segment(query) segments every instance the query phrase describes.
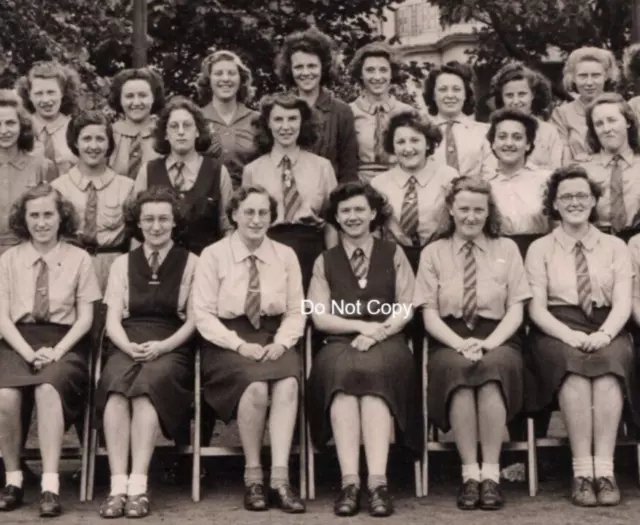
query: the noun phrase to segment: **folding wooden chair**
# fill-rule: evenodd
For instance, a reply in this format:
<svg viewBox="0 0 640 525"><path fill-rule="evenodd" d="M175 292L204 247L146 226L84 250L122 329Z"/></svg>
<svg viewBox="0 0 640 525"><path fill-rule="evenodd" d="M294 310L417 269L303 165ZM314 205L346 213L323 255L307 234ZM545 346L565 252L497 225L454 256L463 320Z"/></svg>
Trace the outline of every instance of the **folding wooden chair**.
<svg viewBox="0 0 640 525"><path fill-rule="evenodd" d="M307 440L307 452L309 472L308 476L309 482L309 500L315 499L315 453L318 452L313 445L311 437L310 425L307 420L306 428ZM308 379L311 372L312 362L312 324L308 323L305 335L305 378ZM420 460L414 460L414 471L415 493L417 497L423 496L421 473L421 464ZM411 340L409 340L409 345L412 346ZM392 436L392 442L396 440Z"/></svg>
<svg viewBox="0 0 640 525"><path fill-rule="evenodd" d="M242 445L232 446L202 446L201 439L202 412L201 359L201 351L199 347L196 352L195 367L195 418L193 446L193 464L192 497L195 502L200 501L201 495L200 473L201 469L201 457L234 456L244 456ZM307 499L307 480L306 437L305 428L306 422L305 399L305 386L303 378L299 379L299 389L298 430L299 443L291 447L291 454L299 454L299 469L300 495L301 499ZM296 349L304 354L301 341L299 342Z"/></svg>
<svg viewBox="0 0 640 525"><path fill-rule="evenodd" d="M91 428L89 444L89 451L88 472L86 484L87 487L86 492L88 501L93 500L95 480L95 468L96 456L107 456L107 449L99 443L99 432L95 424L92 424ZM96 354L95 363L92 375L93 378L92 401L95 396L101 373L103 352L107 339L105 328L102 333ZM155 448L154 455L159 452L166 452L171 454L184 455L192 455L194 448L192 445L160 445ZM95 403L92 402L92 410L90 416L92 423L94 423L95 411ZM195 484L192 482L192 499L196 502L195 495ZM196 375L195 383L197 386L198 380ZM194 442L193 434L190 442Z"/></svg>

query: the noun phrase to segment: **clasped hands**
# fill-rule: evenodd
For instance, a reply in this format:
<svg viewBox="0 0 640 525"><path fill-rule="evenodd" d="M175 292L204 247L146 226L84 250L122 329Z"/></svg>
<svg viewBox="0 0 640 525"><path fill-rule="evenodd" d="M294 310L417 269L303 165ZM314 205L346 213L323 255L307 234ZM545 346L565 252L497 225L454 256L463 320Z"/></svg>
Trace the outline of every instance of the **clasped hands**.
<svg viewBox="0 0 640 525"><path fill-rule="evenodd" d="M590 334L575 330L570 330L566 336L561 340L566 344L579 350L585 353L592 353L608 345L612 341L609 335L601 331L597 331Z"/></svg>
<svg viewBox="0 0 640 525"><path fill-rule="evenodd" d="M35 358L31 363L34 370L39 371L51 363L59 361L64 354L60 349L49 347L41 347L40 349L34 352Z"/></svg>
<svg viewBox="0 0 640 525"><path fill-rule="evenodd" d="M476 362L482 359L484 353L493 349L497 345L493 345L489 339L482 340L472 337L463 339L457 347L453 348L464 357L472 362Z"/></svg>
<svg viewBox="0 0 640 525"><path fill-rule="evenodd" d="M375 322L369 322L363 321L359 329L360 334L353 339L350 345L362 352L367 351L376 343L388 338L387 326L385 323Z"/></svg>
<svg viewBox="0 0 640 525"><path fill-rule="evenodd" d="M126 352L134 361L143 362L153 361L162 355L169 352L162 341L148 341L143 343L138 343L130 342L126 350Z"/></svg>
<svg viewBox="0 0 640 525"><path fill-rule="evenodd" d="M287 349L283 344L273 343L264 346L254 343L243 343L238 349L238 353L243 356L258 361L276 360L282 356Z"/></svg>

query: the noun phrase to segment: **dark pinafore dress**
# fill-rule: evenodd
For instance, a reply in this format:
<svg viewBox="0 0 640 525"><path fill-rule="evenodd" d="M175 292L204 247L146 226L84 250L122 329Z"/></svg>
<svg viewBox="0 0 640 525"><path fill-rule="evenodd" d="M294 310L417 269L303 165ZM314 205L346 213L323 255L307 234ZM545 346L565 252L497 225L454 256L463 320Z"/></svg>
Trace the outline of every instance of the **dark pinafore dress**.
<svg viewBox="0 0 640 525"><path fill-rule="evenodd" d="M65 428L81 420L88 394L87 389L89 380L88 355L90 348L89 337L84 337L58 361L50 364L37 373L4 339L0 339L0 388L22 389L23 397L22 405L30 414L23 414L23 423L28 424L33 403L33 387L44 384L51 384L59 394L63 409ZM34 349L45 347L54 347L68 332L71 326L52 323L17 323L16 327L28 344Z"/></svg>
<svg viewBox="0 0 640 525"><path fill-rule="evenodd" d="M415 452L420 452L422 447L422 428L417 391L417 376L411 352L405 341L404 333L399 333L375 344L366 352L359 351L349 344L358 334L326 335L324 345L314 358L307 389L308 411L312 438L316 446L325 446L331 437L330 408L335 395L340 392L354 397L375 396L384 400L395 420L401 442ZM360 303L360 313L341 313L337 310L329 312L345 318L376 322L384 321L388 317L375 312L379 303L394 304L396 300L394 261L396 244L375 239L365 288L360 288L342 244L328 250L323 254L326 278L331 292L332 305Z"/></svg>
<svg viewBox="0 0 640 525"><path fill-rule="evenodd" d="M189 419L190 413L189 409L194 399L193 389L194 371L192 344L188 343L152 361L141 363L135 361L113 344L109 343L106 358L106 363L102 372L96 396L96 407L99 423L110 393L118 393L130 399L147 395L157 412L163 433L166 437L176 439L176 434ZM157 285L154 281L142 246L128 254L129 318L123 320L122 325L130 341L140 343L156 340L163 340L173 335L184 323L177 315L178 302L182 279L189 256L187 249L173 245L159 268Z"/></svg>
<svg viewBox="0 0 640 525"><path fill-rule="evenodd" d="M193 188L185 192L179 192L181 210L185 218L185 230L179 233L176 243L199 256L205 247L219 240L222 236L220 220L221 192L220 194L221 163L205 154ZM147 186L161 186L173 188L166 166L166 157L151 160L147 165Z"/></svg>

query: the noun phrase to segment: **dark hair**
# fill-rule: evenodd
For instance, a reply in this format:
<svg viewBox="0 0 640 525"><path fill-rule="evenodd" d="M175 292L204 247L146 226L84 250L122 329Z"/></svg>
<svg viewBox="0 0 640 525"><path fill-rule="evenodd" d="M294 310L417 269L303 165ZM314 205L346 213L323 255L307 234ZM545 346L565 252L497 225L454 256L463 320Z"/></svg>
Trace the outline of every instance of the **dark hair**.
<svg viewBox="0 0 640 525"><path fill-rule="evenodd" d="M558 168L554 171L548 180L543 199L543 211L546 216L553 220L561 220L561 216L553 206L556 200L559 186L561 182L574 179L581 179L586 180L594 197L596 202L589 217L589 222L595 222L597 219L597 203L602 194L601 187L589 177L587 172L582 166L575 165Z"/></svg>
<svg viewBox="0 0 640 525"><path fill-rule="evenodd" d="M123 114L124 110L121 103L121 97L122 89L126 82L134 80L142 80L147 82L150 87L154 100L150 112L152 114L156 114L164 108L165 102L164 88L162 78L159 73L149 68L134 68L122 70L114 76L112 82L109 95L109 104L118 114Z"/></svg>
<svg viewBox="0 0 640 525"><path fill-rule="evenodd" d="M446 208L443 211L443 218L441 228L442 233L437 236L440 238L449 238L454 234L456 227L453 219L449 213L455 202L455 198L460 192L465 191L486 195L488 200L488 216L483 229L483 233L490 238L498 238L501 234L501 226L502 220L492 192L490 183L486 181L467 176L460 176L453 180L445 197Z"/></svg>
<svg viewBox="0 0 640 525"><path fill-rule="evenodd" d="M342 202L357 196L364 196L367 200L370 207L377 212L375 217L370 225L370 231L374 231L385 225L391 216L392 212L386 198L371 186L361 181L354 181L340 184L330 193L325 214L325 220L339 231L343 230L337 220L337 216L339 205Z"/></svg>
<svg viewBox="0 0 640 525"><path fill-rule="evenodd" d="M499 109L504 107L503 93L502 93L504 86L510 82L525 80L527 83L532 93L531 111L533 115L546 117L550 105L552 101L552 91L550 82L544 75L527 67L520 62L510 62L501 68L493 77L491 81L491 93L493 94L496 108Z"/></svg>
<svg viewBox="0 0 640 525"><path fill-rule="evenodd" d="M431 156L442 141L443 138L442 133L438 126L430 120L421 115L417 110L405 110L392 114L384 131L384 139L383 143L385 151L390 155L394 155L394 138L396 130L400 127L408 127L423 135L426 139L427 145L426 157Z"/></svg>
<svg viewBox="0 0 640 525"><path fill-rule="evenodd" d="M449 74L457 76L463 81L465 92L465 98L462 111L465 115L470 115L474 113L475 107L474 87L475 81L475 76L471 67L456 61L451 61L440 67L432 69L429 73L425 85L423 95L424 100L430 115L438 115L438 109L435 100L435 86L438 77L443 74Z"/></svg>
<svg viewBox="0 0 640 525"><path fill-rule="evenodd" d="M77 157L79 153L77 145L78 139L81 132L85 127L92 125L100 125L105 127L108 140L108 149L106 155L107 162L115 148L115 140L111 123L103 112L96 110L86 110L75 113L72 117L67 128L66 137L67 144L72 153Z"/></svg>
<svg viewBox="0 0 640 525"><path fill-rule="evenodd" d="M56 208L60 217L60 223L58 233L58 238L63 237L72 238L75 234L79 225L79 218L74 206L66 199L62 195L58 190L54 188L48 183L42 183L34 187L30 188L21 195L12 205L9 215L9 228L20 240L30 240L31 238L26 222L26 207L28 202L40 198L46 197L53 194L55 199Z"/></svg>
<svg viewBox="0 0 640 525"><path fill-rule="evenodd" d="M166 135L168 122L172 112L181 109L185 110L192 114L198 131L198 136L195 141L195 149L199 154L207 151L211 145L211 136L207 122L202 112L198 106L190 100L180 96L178 96L171 99L163 110L160 115L154 131L154 150L160 154L165 156L171 154L171 147Z"/></svg>
<svg viewBox="0 0 640 525"><path fill-rule="evenodd" d="M237 54L227 50L220 50L212 53L203 59L200 72L197 79L197 86L199 97L198 103L203 107L213 100L213 92L210 78L212 69L215 64L222 61L230 61L234 63L238 69L240 80L240 84L236 96L236 100L240 103L244 103L252 98L254 94L253 81L253 77L251 71L240 58Z"/></svg>
<svg viewBox="0 0 640 525"><path fill-rule="evenodd" d="M299 136L296 143L302 148L309 149L314 145L318 138L316 121L312 111L307 102L291 93L281 93L273 95L267 95L261 99L259 115L253 121L256 131L254 141L260 154L264 154L270 152L274 144L273 136L269 127L269 121L272 110L277 105L283 108L291 110L299 110L301 117L301 124Z"/></svg>
<svg viewBox="0 0 640 525"><path fill-rule="evenodd" d="M640 75L640 43L635 43L626 47L623 54L623 70L627 79L634 83L635 83Z"/></svg>
<svg viewBox="0 0 640 525"><path fill-rule="evenodd" d="M627 130L628 142L630 147L635 154L640 154L640 146L638 137L639 127L637 119L634 112L622 96L616 93L607 92L600 95L589 105L586 112L587 132L587 142L591 149L596 153L602 150L602 146L597 136L593 122L593 112L596 107L603 104L616 104L627 122L629 126Z"/></svg>
<svg viewBox="0 0 640 525"><path fill-rule="evenodd" d="M362 85L362 70L366 59L370 57L377 57L385 59L389 62L391 73L391 84L401 84L403 80L402 69L402 63L394 49L384 42L379 41L377 42L372 42L358 49L354 55L349 66L349 73L351 80L354 85Z"/></svg>
<svg viewBox="0 0 640 525"><path fill-rule="evenodd" d="M304 31L292 33L285 38L283 45L276 59L276 69L278 76L285 86L290 87L296 86L292 75L291 60L292 55L297 52L302 52L314 55L319 58L321 65L321 77L320 81L321 85L328 85L334 81L336 77L335 52L335 43L329 36L314 27L312 27Z"/></svg>
<svg viewBox="0 0 640 525"><path fill-rule="evenodd" d="M226 207L226 215L231 225L235 228L237 228L237 224L233 217L234 212L238 210L242 202L243 202L252 194L260 194L265 196L268 198L270 211L270 225L277 219L278 213L278 204L274 197L261 185L251 185L249 186L242 186L234 191Z"/></svg>
<svg viewBox="0 0 640 525"><path fill-rule="evenodd" d="M33 150L35 140L32 121L29 115L23 106L19 97L12 90L0 90L0 108L13 108L16 112L20 127L19 136L17 142L17 147L20 152L29 152Z"/></svg>
<svg viewBox="0 0 640 525"><path fill-rule="evenodd" d="M180 207L180 201L178 196L172 188L164 186L152 186L133 197L127 200L124 206L124 216L125 228L128 235L143 243L144 241L144 236L139 226L140 217L143 205L147 203L167 203L171 205L172 212L175 225L172 234L172 239L177 240L186 227L184 215Z"/></svg>
<svg viewBox="0 0 640 525"><path fill-rule="evenodd" d="M521 123L525 129L526 136L529 146L525 154L525 159L531 154L535 146L535 142L538 128L538 123L535 117L529 115L518 109L504 108L492 112L491 116L490 128L487 133L487 138L493 151L493 144L495 140L496 132L498 124L504 121L515 121Z"/></svg>
<svg viewBox="0 0 640 525"><path fill-rule="evenodd" d="M30 94L33 79L37 78L44 79L56 79L60 87L62 97L60 109L60 113L67 115L73 114L78 108L78 102L81 83L80 78L76 70L69 66L63 65L56 61L42 61L34 64L31 68L26 76L20 77L16 83L16 89L23 102L24 107L31 113L35 113L35 108L30 99Z"/></svg>

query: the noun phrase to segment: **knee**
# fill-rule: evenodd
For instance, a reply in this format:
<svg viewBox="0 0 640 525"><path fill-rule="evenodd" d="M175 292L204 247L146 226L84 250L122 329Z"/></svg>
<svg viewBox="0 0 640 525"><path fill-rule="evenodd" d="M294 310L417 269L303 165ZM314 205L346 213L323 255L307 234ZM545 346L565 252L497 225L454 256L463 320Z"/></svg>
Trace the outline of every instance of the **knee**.
<svg viewBox="0 0 640 525"><path fill-rule="evenodd" d="M610 398L611 395L622 395L622 389L619 381L617 377L611 374L609 374L598 378L593 381L594 396L596 395L600 397L602 396L606 396Z"/></svg>
<svg viewBox="0 0 640 525"><path fill-rule="evenodd" d="M133 399L131 401L134 414L134 417L147 417L151 416L155 417L156 413L156 410L149 397L145 395L146 396L140 396Z"/></svg>
<svg viewBox="0 0 640 525"><path fill-rule="evenodd" d="M494 405L497 403L504 404L502 398L502 392L499 383L495 381L491 381L479 387L478 392L478 406L490 405Z"/></svg>
<svg viewBox="0 0 640 525"><path fill-rule="evenodd" d="M251 406L257 409L266 409L269 402L269 394L268 385L263 382L254 382L249 385L243 394L244 400L250 403Z"/></svg>
<svg viewBox="0 0 640 525"><path fill-rule="evenodd" d="M281 403L286 403L288 404L297 403L298 399L298 382L294 377L290 377L277 382L278 396L278 401Z"/></svg>
<svg viewBox="0 0 640 525"><path fill-rule="evenodd" d="M570 374L565 379L560 389L560 393L563 398L578 402L581 400L586 402L590 402L590 397L588 394L591 389L591 383L589 379L575 374Z"/></svg>
<svg viewBox="0 0 640 525"><path fill-rule="evenodd" d="M60 403L60 397L58 391L50 384L45 383L37 386L36 385L35 392L36 403L39 405L45 404L49 406L56 403Z"/></svg>
<svg viewBox="0 0 640 525"><path fill-rule="evenodd" d="M4 421L8 419L12 419L19 413L21 402L21 395L19 390L15 389L0 389L0 420Z"/></svg>
<svg viewBox="0 0 640 525"><path fill-rule="evenodd" d="M450 397L450 405L461 403L475 403L475 394L474 389L466 387L460 387L453 391Z"/></svg>

